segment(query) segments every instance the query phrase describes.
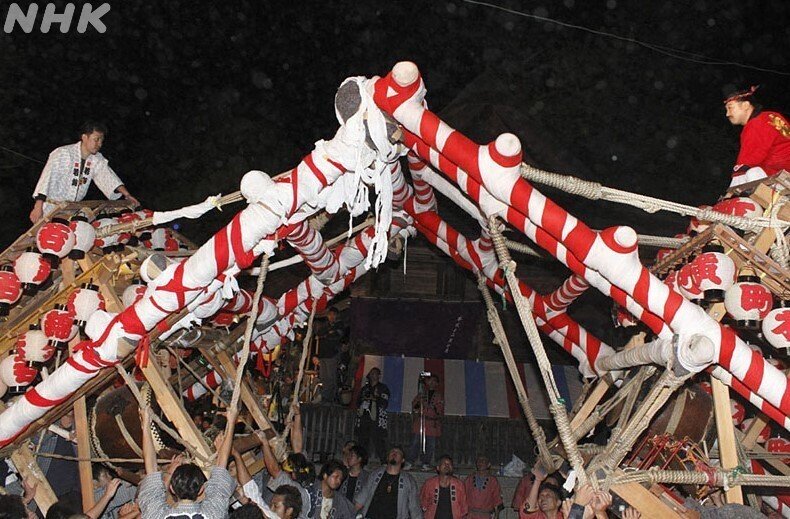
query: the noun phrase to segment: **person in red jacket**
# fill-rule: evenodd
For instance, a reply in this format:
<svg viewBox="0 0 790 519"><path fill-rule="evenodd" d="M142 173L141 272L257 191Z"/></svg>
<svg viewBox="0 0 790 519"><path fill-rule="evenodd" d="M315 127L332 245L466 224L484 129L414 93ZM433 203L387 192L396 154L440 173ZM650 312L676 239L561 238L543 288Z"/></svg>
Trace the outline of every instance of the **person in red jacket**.
<svg viewBox="0 0 790 519"><path fill-rule="evenodd" d="M757 85L747 90L736 92L725 99L726 115L731 124L743 127L740 137L740 149L732 174L731 188L742 184L777 174L780 170L790 170L790 125L785 117L778 112L764 111L755 96Z"/></svg>
<svg viewBox="0 0 790 519"><path fill-rule="evenodd" d="M420 502L424 515L424 519L468 519L468 508L464 483L453 475L453 461L449 455L442 455L439 459L436 468L438 475L426 480L421 490L420 497Z"/></svg>

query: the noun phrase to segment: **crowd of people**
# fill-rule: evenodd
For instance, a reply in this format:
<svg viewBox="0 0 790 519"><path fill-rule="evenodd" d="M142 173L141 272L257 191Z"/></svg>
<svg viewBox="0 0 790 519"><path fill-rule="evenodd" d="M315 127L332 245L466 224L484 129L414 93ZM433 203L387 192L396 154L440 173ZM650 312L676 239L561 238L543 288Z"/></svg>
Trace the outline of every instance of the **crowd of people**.
<svg viewBox="0 0 790 519"><path fill-rule="evenodd" d="M495 518L503 509L501 487L486 455L479 455L474 472L462 479L456 476L452 456L439 455L434 467L436 474L421 485L409 471L404 448L389 446L378 468L369 469L367 449L360 443L350 440L344 445L340 458L327 460L317 472L304 448L301 413L298 405L293 405L290 432L290 451L278 457L278 449L264 431L250 429L232 408L217 413L212 426L221 429L214 439L216 455L209 467L189 462L182 453L165 463L158 459L153 436L153 413L149 406L140 410L144 469L138 487L121 481L108 466L96 463L94 467L94 490L96 505L81 513L76 463L71 461L75 474L58 473L56 482L69 485L54 485L59 501L48 509L46 519L78 518L105 519L171 518L190 519L238 518L299 519L410 519ZM605 517L611 501L609 494L582 487L569 498L561 488L559 475L548 475L537 466L520 484L512 505L519 518L560 518ZM15 495L12 486L6 486L6 494L0 497L0 518L37 517L34 500L36 488L22 481ZM247 467L255 457L261 458L266 469L252 476ZM238 439L243 435L247 441L242 442L249 453L237 451ZM71 427L67 419L59 424L68 432ZM628 512L627 519L638 517L634 512Z"/></svg>

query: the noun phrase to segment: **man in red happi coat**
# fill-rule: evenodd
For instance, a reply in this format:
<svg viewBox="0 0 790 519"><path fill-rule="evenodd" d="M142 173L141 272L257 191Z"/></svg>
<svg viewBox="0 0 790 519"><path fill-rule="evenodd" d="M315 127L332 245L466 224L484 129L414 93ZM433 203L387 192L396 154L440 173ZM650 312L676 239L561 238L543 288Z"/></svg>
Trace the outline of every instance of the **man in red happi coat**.
<svg viewBox="0 0 790 519"><path fill-rule="evenodd" d="M496 477L490 474L491 465L489 459L483 455L479 455L476 461L476 471L468 476L464 482L465 487L470 519L489 519L495 515L495 513L503 508L503 504L500 485Z"/></svg>
<svg viewBox="0 0 790 519"><path fill-rule="evenodd" d="M420 502L424 515L424 519L466 519L468 515L468 508L464 484L458 478L453 475L453 461L449 455L444 455L439 458L436 468L438 475L426 480L421 490L420 497Z"/></svg>
<svg viewBox="0 0 790 519"><path fill-rule="evenodd" d="M764 111L754 96L757 87L753 86L749 90L737 92L724 100L728 120L734 125L743 127L740 138L740 149L734 168L730 188L749 182L777 174L780 170L790 170L790 125L785 117L778 112Z"/></svg>

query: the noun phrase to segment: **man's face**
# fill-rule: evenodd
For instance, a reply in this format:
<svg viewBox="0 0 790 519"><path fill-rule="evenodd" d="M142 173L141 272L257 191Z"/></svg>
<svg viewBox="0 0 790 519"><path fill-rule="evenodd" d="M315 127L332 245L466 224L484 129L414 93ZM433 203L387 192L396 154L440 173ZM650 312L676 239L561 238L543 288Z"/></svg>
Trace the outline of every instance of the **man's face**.
<svg viewBox="0 0 790 519"><path fill-rule="evenodd" d="M337 312L331 311L329 311L327 315L327 318L330 323L334 323L336 321L337 317Z"/></svg>
<svg viewBox="0 0 790 519"><path fill-rule="evenodd" d="M102 489L107 487L107 485L112 479L109 473L105 472L100 472L98 478L93 480L94 489Z"/></svg>
<svg viewBox="0 0 790 519"><path fill-rule="evenodd" d="M398 467L402 466L403 459L404 457L403 452L398 449L393 449L388 453L387 460L388 464L394 465Z"/></svg>
<svg viewBox="0 0 790 519"><path fill-rule="evenodd" d="M556 511L559 507L559 501L553 491L549 489L544 489L539 492L538 498L538 505L540 510L545 513L550 512Z"/></svg>
<svg viewBox="0 0 790 519"><path fill-rule="evenodd" d="M430 377L427 381L427 385L428 389L432 390L436 390L439 386L437 377Z"/></svg>
<svg viewBox="0 0 790 519"><path fill-rule="evenodd" d="M96 154L101 149L103 142L104 138L104 134L98 131L94 131L89 134L84 134L81 136L81 140L84 147L90 154Z"/></svg>
<svg viewBox="0 0 790 519"><path fill-rule="evenodd" d="M291 518L293 510L290 508L286 509L284 502L284 496L280 495L275 495L272 499L270 507L272 511L276 515L281 519L287 519Z"/></svg>
<svg viewBox="0 0 790 519"><path fill-rule="evenodd" d="M357 466L361 464L362 460L357 454L353 452L349 452L346 457L346 466L349 468Z"/></svg>
<svg viewBox="0 0 790 519"><path fill-rule="evenodd" d="M726 103L725 107L726 109L726 116L732 125L746 125L753 110L751 103L747 101L740 101L734 100Z"/></svg>
<svg viewBox="0 0 790 519"><path fill-rule="evenodd" d="M74 423L74 415L72 411L61 417L60 422L60 426L65 429L69 430L73 427Z"/></svg>
<svg viewBox="0 0 790 519"><path fill-rule="evenodd" d="M324 480L329 488L334 491L338 490L343 482L343 473L339 470L335 470L332 474L324 476Z"/></svg>
<svg viewBox="0 0 790 519"><path fill-rule="evenodd" d="M453 471L453 464L451 460L447 458L440 459L437 469L439 474L447 476L452 475Z"/></svg>
<svg viewBox="0 0 790 519"><path fill-rule="evenodd" d="M380 371L376 369L370 371L369 376L370 381L372 385L378 384L380 380Z"/></svg>
<svg viewBox="0 0 790 519"><path fill-rule="evenodd" d="M483 472L487 471L490 467L490 463L487 457L483 456L479 456L476 461L476 468L478 472Z"/></svg>

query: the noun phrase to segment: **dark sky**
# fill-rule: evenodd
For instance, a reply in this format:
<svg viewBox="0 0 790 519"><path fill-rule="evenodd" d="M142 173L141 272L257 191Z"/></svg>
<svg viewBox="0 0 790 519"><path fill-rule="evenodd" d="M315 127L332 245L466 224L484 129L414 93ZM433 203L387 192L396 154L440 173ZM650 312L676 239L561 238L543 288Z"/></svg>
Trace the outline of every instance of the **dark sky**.
<svg viewBox="0 0 790 519"><path fill-rule="evenodd" d="M275 174L296 164L318 139L331 137L337 127L331 102L337 87L346 76L384 74L399 60L414 60L424 73L430 106L440 112L473 83L475 92L496 91L500 111L527 125L580 165L570 172L617 187L695 204L713 201L726 187L739 136L723 116L722 93L731 86L761 83L767 106L782 109L788 106L788 76L729 65L702 64L710 58L790 72L787 51L790 34L788 2L715 1L647 2L565 0L561 2L498 1L499 5L671 48L673 54L694 53L706 56L680 60L638 45L458 1L209 2L192 0L159 1L125 0L110 2L106 33L30 33L0 34L0 102L3 110L0 128L0 203L3 207L0 246L6 246L26 228L31 193L42 165L7 150L44 162L51 149L77 140L76 129L84 118L99 118L111 127L103 152L134 194L152 209L171 209L199 201L209 194L235 191L242 173L255 167ZM600 223L631 223L621 218L641 218L606 204L582 204L563 198L580 217ZM201 241L231 216L232 210L184 225L186 233ZM669 236L680 230L682 221L661 215L653 218ZM493 129L484 125L469 131L478 139L493 139ZM0 4L3 19L10 2ZM470 121L449 122L466 128Z"/></svg>

